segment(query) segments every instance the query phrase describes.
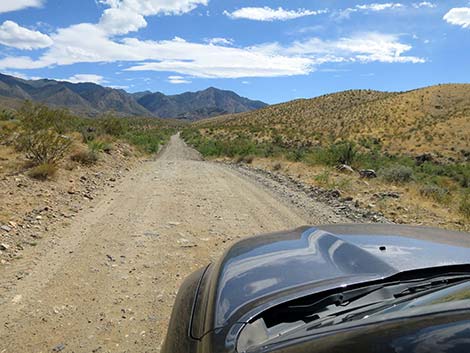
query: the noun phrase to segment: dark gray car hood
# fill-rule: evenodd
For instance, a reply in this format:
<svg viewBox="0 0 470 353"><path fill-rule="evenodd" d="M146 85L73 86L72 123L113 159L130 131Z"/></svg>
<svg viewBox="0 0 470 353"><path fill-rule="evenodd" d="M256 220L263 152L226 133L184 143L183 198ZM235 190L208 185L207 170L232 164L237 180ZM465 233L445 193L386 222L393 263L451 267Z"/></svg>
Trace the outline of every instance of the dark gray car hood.
<svg viewBox="0 0 470 353"><path fill-rule="evenodd" d="M401 272L425 268L470 264L470 234L426 228L389 225L342 225L332 226L304 227L293 231L248 238L232 246L204 279L201 287L207 300L200 298L196 308L196 316L206 315L204 327L197 327L192 331L196 336L208 330L247 320L250 316L273 305L289 299L343 286L385 278Z"/></svg>

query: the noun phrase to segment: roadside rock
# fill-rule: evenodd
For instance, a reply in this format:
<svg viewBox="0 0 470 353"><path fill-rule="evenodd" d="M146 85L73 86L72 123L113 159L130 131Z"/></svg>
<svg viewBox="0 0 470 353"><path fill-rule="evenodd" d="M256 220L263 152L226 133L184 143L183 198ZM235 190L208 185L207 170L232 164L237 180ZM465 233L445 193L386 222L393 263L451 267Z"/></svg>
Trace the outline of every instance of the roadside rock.
<svg viewBox="0 0 470 353"><path fill-rule="evenodd" d="M12 228L6 225L2 225L1 227L0 225L0 229L6 232L10 232L12 229Z"/></svg>
<svg viewBox="0 0 470 353"><path fill-rule="evenodd" d="M337 166L338 171L343 172L349 173L351 174L355 172L353 168L351 166L344 164Z"/></svg>
<svg viewBox="0 0 470 353"><path fill-rule="evenodd" d="M323 211L329 223L335 223L348 221L363 223L371 222L378 223L392 223L380 213L367 208L361 208L358 201L354 202L352 198L341 198L341 193L337 190L329 190L306 184L289 176L278 172L274 173L268 170L240 164L225 163L230 167L237 170L251 179L256 181L262 184L270 190L274 190L283 198L298 208L305 210L314 219L319 217ZM325 203L325 208L320 210L311 206L313 201ZM328 207L332 207L335 215L342 218L336 219L325 214L333 212Z"/></svg>
<svg viewBox="0 0 470 353"><path fill-rule="evenodd" d="M360 177L363 178L377 178L377 175L375 171L371 169L362 169L364 170L359 170Z"/></svg>

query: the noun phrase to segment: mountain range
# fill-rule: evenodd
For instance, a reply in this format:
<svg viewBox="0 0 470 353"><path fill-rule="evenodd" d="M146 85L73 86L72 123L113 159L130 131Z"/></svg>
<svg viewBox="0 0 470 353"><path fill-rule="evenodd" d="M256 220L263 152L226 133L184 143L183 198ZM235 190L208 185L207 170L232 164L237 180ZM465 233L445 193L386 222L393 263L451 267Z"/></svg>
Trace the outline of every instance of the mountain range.
<svg viewBox="0 0 470 353"><path fill-rule="evenodd" d="M27 80L7 75L0 74L0 102L3 106L14 107L20 105L22 101L29 100L43 103L50 106L66 108L76 113L94 117L106 112L113 112L118 115L125 116L139 116L193 120L227 114L246 112L264 107L268 105L260 101L255 101L242 97L231 91L223 90L211 87L202 91L194 92L188 92L176 95L166 95L162 93L149 91L134 93L129 93L123 90L106 87L93 83L74 83L49 79Z"/></svg>

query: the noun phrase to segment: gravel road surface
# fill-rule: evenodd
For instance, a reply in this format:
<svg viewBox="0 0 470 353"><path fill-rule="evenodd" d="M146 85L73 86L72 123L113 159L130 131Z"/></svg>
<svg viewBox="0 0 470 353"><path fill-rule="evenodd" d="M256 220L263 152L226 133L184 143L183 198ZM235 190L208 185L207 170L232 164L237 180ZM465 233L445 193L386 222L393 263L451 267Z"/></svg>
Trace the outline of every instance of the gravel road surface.
<svg viewBox="0 0 470 353"><path fill-rule="evenodd" d="M263 182L263 176L251 174L236 168L202 160L197 152L187 146L176 134L156 159L142 164L117 183L113 191L93 203L93 207L78 214L63 230L58 238L31 248L14 265L0 271L0 281L10 281L13 285L0 288L0 353L79 352L103 353L108 352L159 352L177 289L186 275L219 257L230 244L243 237L291 228L307 224L340 223L351 221L328 204L316 201L294 190L290 191L274 181ZM16 278L19 268L27 275Z"/></svg>

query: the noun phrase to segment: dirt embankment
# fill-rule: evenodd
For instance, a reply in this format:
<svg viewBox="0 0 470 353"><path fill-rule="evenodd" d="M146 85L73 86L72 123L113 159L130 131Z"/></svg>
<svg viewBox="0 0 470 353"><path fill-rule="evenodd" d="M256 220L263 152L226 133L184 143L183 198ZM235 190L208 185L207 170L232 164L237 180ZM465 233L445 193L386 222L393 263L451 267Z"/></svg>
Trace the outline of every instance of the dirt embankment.
<svg viewBox="0 0 470 353"><path fill-rule="evenodd" d="M368 220L375 215L363 215L355 211L349 214L340 202L330 202L314 190L309 190L282 179L216 163L202 161L197 152L187 147L178 136L173 136L169 144L155 161L147 161L129 171L120 179L115 179L107 195L87 200L88 204L65 223L54 225L54 237L47 227L47 217L36 219L43 222L37 232L43 239L35 246L24 248L19 258L0 266L0 352L49 352L53 351L74 352L159 352L177 289L186 275L218 257L232 242L246 236L292 228L307 224L334 223Z"/></svg>

